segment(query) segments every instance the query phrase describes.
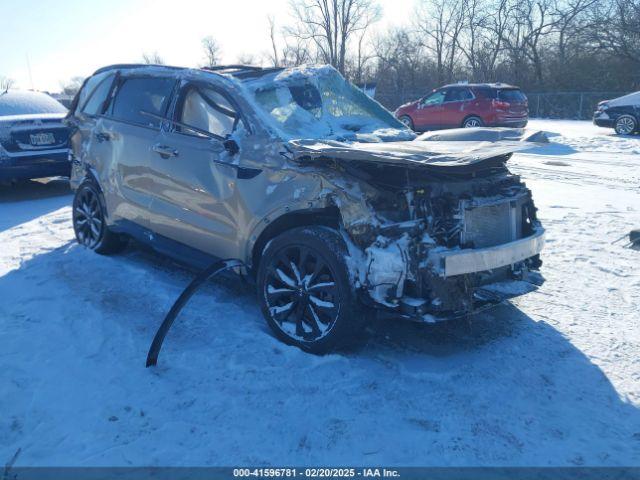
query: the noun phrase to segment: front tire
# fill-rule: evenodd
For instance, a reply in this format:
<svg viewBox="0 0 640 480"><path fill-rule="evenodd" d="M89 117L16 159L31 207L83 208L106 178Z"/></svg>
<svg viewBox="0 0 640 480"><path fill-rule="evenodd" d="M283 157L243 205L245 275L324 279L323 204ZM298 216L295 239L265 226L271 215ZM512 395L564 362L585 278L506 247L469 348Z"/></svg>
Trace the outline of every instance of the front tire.
<svg viewBox="0 0 640 480"><path fill-rule="evenodd" d="M96 184L92 180L87 180L78 187L74 198L72 218L75 235L78 243L100 254L108 254L115 253L122 250L126 245L126 241L122 239L119 235L109 230L106 221L105 208L100 193Z"/></svg>
<svg viewBox="0 0 640 480"><path fill-rule="evenodd" d="M399 117L400 122L404 124L405 126L413 131L415 130L414 124L412 119L411 117L407 115L402 115L404 116Z"/></svg>
<svg viewBox="0 0 640 480"><path fill-rule="evenodd" d="M615 123L615 130L617 134L622 135L629 135L636 131L637 127L637 121L633 116L629 115L622 115L618 117Z"/></svg>
<svg viewBox="0 0 640 480"><path fill-rule="evenodd" d="M292 229L281 234L270 242L264 252L259 266L257 287L260 305L266 320L279 340L312 353L323 354L355 342L362 332L363 314L351 281L346 261L348 254L344 241L338 232L327 227L312 226Z"/></svg>

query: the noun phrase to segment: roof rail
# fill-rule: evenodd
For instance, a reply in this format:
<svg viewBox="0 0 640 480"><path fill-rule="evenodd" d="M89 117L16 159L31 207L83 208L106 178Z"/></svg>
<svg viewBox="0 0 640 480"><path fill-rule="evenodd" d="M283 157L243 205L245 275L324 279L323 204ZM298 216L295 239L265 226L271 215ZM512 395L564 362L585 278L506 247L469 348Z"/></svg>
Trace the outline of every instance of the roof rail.
<svg viewBox="0 0 640 480"><path fill-rule="evenodd" d="M231 64L229 65L217 65L205 67L202 67L203 70L213 71L228 70L254 70L256 71L263 70L263 67L257 66L238 64Z"/></svg>
<svg viewBox="0 0 640 480"><path fill-rule="evenodd" d="M228 65L217 65L209 67L203 67L199 70L218 74L223 73L227 73L239 79L243 79L260 76L269 73L282 71L284 67L263 67L248 65L234 64ZM181 67L165 65L137 63L138 64L117 64L101 67L92 74L94 75L111 70L119 70L150 67L158 67L170 70L188 70L190 67Z"/></svg>
<svg viewBox="0 0 640 480"><path fill-rule="evenodd" d="M267 74L284 70L284 67L263 67L248 65L217 65L212 67L204 67L201 69L214 73L226 73L236 78L241 80L259 77Z"/></svg>
<svg viewBox="0 0 640 480"><path fill-rule="evenodd" d="M116 64L103 67L100 68L94 72L94 75L101 73L105 71L116 69L144 68L145 67L160 67L175 70L180 70L185 68L183 67L179 67L166 65L156 64L148 64L141 63L137 64Z"/></svg>

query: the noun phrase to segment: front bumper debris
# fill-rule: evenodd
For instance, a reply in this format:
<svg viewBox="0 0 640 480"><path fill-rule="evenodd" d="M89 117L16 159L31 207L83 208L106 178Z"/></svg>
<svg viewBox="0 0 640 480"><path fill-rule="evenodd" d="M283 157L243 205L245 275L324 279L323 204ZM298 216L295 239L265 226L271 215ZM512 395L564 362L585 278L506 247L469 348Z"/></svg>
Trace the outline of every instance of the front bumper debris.
<svg viewBox="0 0 640 480"><path fill-rule="evenodd" d="M394 313L386 312L391 315L422 323L434 323L466 317L477 314L513 298L536 291L544 282L544 278L537 271L524 271L519 279L514 278L501 280L486 284L476 286L471 289L471 296L467 305L463 308L457 310L435 311L431 302L425 299L407 298L402 298L399 303L399 309Z"/></svg>
<svg viewBox="0 0 640 480"><path fill-rule="evenodd" d="M539 254L542 250L544 245L545 231L542 227L538 227L533 235L507 243L486 248L432 251L428 259L440 276L445 278L454 276L491 270L516 263Z"/></svg>

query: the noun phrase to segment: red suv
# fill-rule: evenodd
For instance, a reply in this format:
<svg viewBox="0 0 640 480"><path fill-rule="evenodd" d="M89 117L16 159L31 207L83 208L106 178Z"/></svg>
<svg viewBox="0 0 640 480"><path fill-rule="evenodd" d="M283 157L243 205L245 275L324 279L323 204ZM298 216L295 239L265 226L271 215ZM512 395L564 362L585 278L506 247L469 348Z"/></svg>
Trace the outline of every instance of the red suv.
<svg viewBox="0 0 640 480"><path fill-rule="evenodd" d="M528 119L528 100L518 87L497 83L495 84L462 84L448 85L435 90L421 99L401 106L395 112L396 117L411 129L418 131L452 128L489 126L493 127L500 126L520 128L526 126Z"/></svg>

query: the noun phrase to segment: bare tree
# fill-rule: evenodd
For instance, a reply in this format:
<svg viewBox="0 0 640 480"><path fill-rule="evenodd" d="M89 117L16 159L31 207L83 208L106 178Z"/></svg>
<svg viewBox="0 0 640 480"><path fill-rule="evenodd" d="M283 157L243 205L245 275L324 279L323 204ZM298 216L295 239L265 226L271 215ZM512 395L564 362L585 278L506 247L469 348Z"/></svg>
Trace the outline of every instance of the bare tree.
<svg viewBox="0 0 640 480"><path fill-rule="evenodd" d="M251 53L241 53L237 58L237 63L241 65L257 65L261 63L258 59L259 58L255 55Z"/></svg>
<svg viewBox="0 0 640 480"><path fill-rule="evenodd" d="M493 81L497 80L496 75L496 69L499 58L504 49L504 38L510 22L510 0L497 0L492 4L488 4L488 8L486 20L483 31L482 66L484 80L488 80Z"/></svg>
<svg viewBox="0 0 640 480"><path fill-rule="evenodd" d="M15 81L11 78L3 76L0 75L0 92L5 92L12 88L15 84Z"/></svg>
<svg viewBox="0 0 640 480"><path fill-rule="evenodd" d="M465 6L468 0L421 0L416 12L417 21L415 26L422 36L424 47L431 51L435 57L439 84L453 79L456 63L459 53L458 42L465 23Z"/></svg>
<svg viewBox="0 0 640 480"><path fill-rule="evenodd" d="M163 65L166 63L165 62L162 57L161 57L157 51L153 51L155 52L147 53L143 53L142 58L143 63L147 64L156 65Z"/></svg>
<svg viewBox="0 0 640 480"><path fill-rule="evenodd" d="M298 38L295 38L291 41L287 40L283 49L282 50L280 65L286 67L299 66L314 61L313 56L306 43Z"/></svg>
<svg viewBox="0 0 640 480"><path fill-rule="evenodd" d="M637 67L640 63L640 0L612 0L608 2L599 2L598 7L593 12L593 22L596 27L593 31L593 37L599 48L632 61Z"/></svg>
<svg viewBox="0 0 640 480"><path fill-rule="evenodd" d="M202 46L204 51L205 61L204 67L212 67L218 64L220 60L221 52L221 48L217 41L211 36L208 36L202 39Z"/></svg>
<svg viewBox="0 0 640 480"><path fill-rule="evenodd" d="M371 50L366 46L367 32L367 28L366 28L359 32L356 53L353 70L353 74L349 76L356 82L359 83L363 82L368 64L375 56Z"/></svg>
<svg viewBox="0 0 640 480"><path fill-rule="evenodd" d="M272 51L270 60L274 67L280 67L280 62L277 44L276 41L276 27L275 20L273 16L268 17L269 24L269 28L270 36Z"/></svg>
<svg viewBox="0 0 640 480"><path fill-rule="evenodd" d="M72 96L78 92L82 85L84 81L84 77L80 76L75 76L68 80L69 81L61 82L60 83L61 88L64 94Z"/></svg>
<svg viewBox="0 0 640 480"><path fill-rule="evenodd" d="M315 61L314 55L309 46L309 42L296 36L283 36L278 43L278 33L275 22L274 17L269 17L269 32L271 43L271 51L265 55L269 63L275 67L287 67L298 66ZM279 47L279 42L283 47ZM286 30L290 30L289 26Z"/></svg>
<svg viewBox="0 0 640 480"><path fill-rule="evenodd" d="M377 37L374 41L377 63L377 84L376 95L379 101L390 108L394 108L401 104L427 92L431 88L438 86L434 77L434 62L429 56L421 41L417 37L414 32L406 28L397 28Z"/></svg>
<svg viewBox="0 0 640 480"><path fill-rule="evenodd" d="M296 39L311 43L317 51L321 60L336 67L341 73L345 73L346 60L349 42L359 32L365 31L373 23L380 19L381 13L380 7L375 0L291 0L291 6L294 16L297 20L297 24L287 29L288 34Z"/></svg>

